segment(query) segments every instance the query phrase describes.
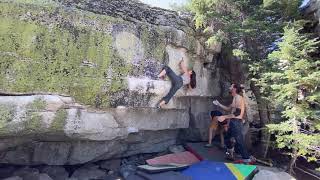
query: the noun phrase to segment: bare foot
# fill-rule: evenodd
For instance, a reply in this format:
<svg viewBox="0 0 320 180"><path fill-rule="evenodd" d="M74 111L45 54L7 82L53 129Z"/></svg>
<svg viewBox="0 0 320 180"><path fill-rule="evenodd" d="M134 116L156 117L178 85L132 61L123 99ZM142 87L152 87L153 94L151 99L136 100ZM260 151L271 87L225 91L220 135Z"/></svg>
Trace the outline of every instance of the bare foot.
<svg viewBox="0 0 320 180"><path fill-rule="evenodd" d="M165 101L164 100L160 101L158 104L157 102L156 108L163 108L164 104L165 106Z"/></svg>
<svg viewBox="0 0 320 180"><path fill-rule="evenodd" d="M164 78L166 77L158 75L157 77L162 80L166 79Z"/></svg>

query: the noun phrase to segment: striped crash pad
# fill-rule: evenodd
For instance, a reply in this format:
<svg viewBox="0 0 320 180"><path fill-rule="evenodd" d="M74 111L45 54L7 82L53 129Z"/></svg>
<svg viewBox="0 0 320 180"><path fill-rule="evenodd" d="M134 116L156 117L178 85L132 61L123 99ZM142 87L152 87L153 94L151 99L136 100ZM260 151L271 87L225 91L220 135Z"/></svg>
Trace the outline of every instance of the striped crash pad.
<svg viewBox="0 0 320 180"><path fill-rule="evenodd" d="M232 180L248 180L252 178L257 171L257 167L253 165L236 164L230 163L217 162L205 160L198 163L192 165L181 173L187 176L191 176L193 180L211 180L215 179Z"/></svg>

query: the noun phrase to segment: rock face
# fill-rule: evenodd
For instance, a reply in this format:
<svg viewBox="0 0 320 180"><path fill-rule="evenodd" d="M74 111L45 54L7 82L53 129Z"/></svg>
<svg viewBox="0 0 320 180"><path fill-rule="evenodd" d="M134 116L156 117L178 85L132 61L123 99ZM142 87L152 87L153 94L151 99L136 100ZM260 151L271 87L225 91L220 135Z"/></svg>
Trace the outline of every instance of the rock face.
<svg viewBox="0 0 320 180"><path fill-rule="evenodd" d="M280 180L294 180L296 179L287 173L285 172L274 172L266 170L260 170L253 178L253 180L265 180L269 179Z"/></svg>
<svg viewBox="0 0 320 180"><path fill-rule="evenodd" d="M205 68L203 62L212 62L215 53L206 53L205 49L192 34L193 30L188 25L187 21L178 16L175 12L150 7L137 2L112 0L108 1L96 0L78 1L74 0L20 1L5 0L0 3L0 14L2 31L0 33L2 40L0 47L2 66L0 86L3 92L20 92L30 93L47 92L71 95L77 102L101 108L122 106L139 107L153 107L159 99L167 93L170 87L170 81L157 80L156 76L160 71L163 65L169 65L176 73L180 73L178 69L178 64L182 57L189 66L194 68L197 74L198 88L191 92L181 90L176 96L192 95L197 96L217 96L220 92L220 86L211 86L219 82L216 73ZM169 107L175 108L175 105L171 103Z"/></svg>
<svg viewBox="0 0 320 180"><path fill-rule="evenodd" d="M319 23L320 17L320 2L317 0L308 0L306 6L304 6L301 10L303 15L304 15L306 19L310 20L314 21L313 22L310 28L311 29L319 35L320 35L320 27Z"/></svg>
<svg viewBox="0 0 320 180"><path fill-rule="evenodd" d="M25 164L47 164L51 165L74 164L78 164L96 160L107 159L116 156L132 155L138 153L145 153L162 151L168 146L174 144L176 140L178 129L188 127L189 115L187 111L183 109L176 109L160 110L148 108L123 108L92 110L75 104L70 97L64 97L56 95L36 95L32 96L0 96L1 108L2 106L1 117L0 135L7 138L0 141L2 153L0 162L4 163ZM11 140L14 143L7 143Z"/></svg>
<svg viewBox="0 0 320 180"><path fill-rule="evenodd" d="M81 0L40 0L21 1L5 0L0 2L0 136L0 163L9 163L21 165L36 165L40 164L55 165L70 165L121 157L142 153L159 152L176 143L180 129L188 128L183 133L186 140L205 140L207 136L207 127L210 122L209 111L213 108L211 103L214 97L221 96L226 89L225 82L230 80L224 66L220 66L216 58L222 46L206 47L202 38L195 38L194 31L190 25L190 19L180 17L176 12L150 7L144 4L128 0ZM168 65L179 75L178 63L182 58L197 73L197 87L191 91L181 88L166 107L160 110L152 107L169 91L170 81L156 78L163 65Z"/></svg>
<svg viewBox="0 0 320 180"><path fill-rule="evenodd" d="M95 167L87 167L89 168L83 167L85 168L80 168L76 170L73 174L71 178L74 178L80 180L85 180L98 179L102 179L106 176L106 172Z"/></svg>

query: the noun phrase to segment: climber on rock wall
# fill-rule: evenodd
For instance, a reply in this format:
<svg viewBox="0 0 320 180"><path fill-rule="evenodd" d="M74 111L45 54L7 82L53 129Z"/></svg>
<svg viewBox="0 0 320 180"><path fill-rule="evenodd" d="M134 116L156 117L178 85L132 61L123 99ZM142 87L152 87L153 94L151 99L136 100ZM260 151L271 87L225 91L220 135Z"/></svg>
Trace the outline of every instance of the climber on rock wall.
<svg viewBox="0 0 320 180"><path fill-rule="evenodd" d="M164 66L158 77L162 79L167 75L171 81L172 84L170 90L166 96L161 99L157 105L157 108L161 108L166 104L169 102L169 101L180 88L185 85L188 85L188 89L194 89L196 86L196 76L195 72L191 69L191 70L188 69L183 59L183 57L179 63L179 66L183 73L180 75L175 74L171 68L167 66Z"/></svg>

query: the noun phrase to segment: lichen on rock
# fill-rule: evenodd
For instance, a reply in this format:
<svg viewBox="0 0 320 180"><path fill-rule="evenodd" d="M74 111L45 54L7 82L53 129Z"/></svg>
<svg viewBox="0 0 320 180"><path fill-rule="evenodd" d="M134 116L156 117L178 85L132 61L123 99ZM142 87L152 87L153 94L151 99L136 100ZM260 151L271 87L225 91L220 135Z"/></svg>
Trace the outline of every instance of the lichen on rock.
<svg viewBox="0 0 320 180"><path fill-rule="evenodd" d="M25 12L27 8L22 5L1 3L1 8L23 9L13 16L6 14L12 11L1 11L1 25L0 36L2 40L0 44L1 62L1 87L7 91L20 92L30 92L35 91L64 93L74 96L76 100L84 104L94 104L94 100L96 96L100 91L105 81L104 75L107 68L111 63L112 54L110 52L112 38L108 34L83 27L69 26L68 22L62 22L66 24L59 24L43 25L39 22L28 19L24 22L15 16L25 16L29 14L36 14L37 10L34 7ZM49 11L54 16L60 16Z"/></svg>
<svg viewBox="0 0 320 180"><path fill-rule="evenodd" d="M15 106L11 105L12 106L8 105L0 104L0 131L4 129L2 128L5 128L7 123L13 120L14 119L15 111L16 111Z"/></svg>
<svg viewBox="0 0 320 180"><path fill-rule="evenodd" d="M55 114L55 116L50 126L49 130L54 131L63 131L67 121L68 113L66 110L67 109L59 109Z"/></svg>
<svg viewBox="0 0 320 180"><path fill-rule="evenodd" d="M46 104L46 103L43 99L39 98L36 98L34 101L26 105L25 118L24 123L23 121L24 126L24 130L28 133L40 132L43 131L42 118L42 117L40 114L41 111L45 110Z"/></svg>

